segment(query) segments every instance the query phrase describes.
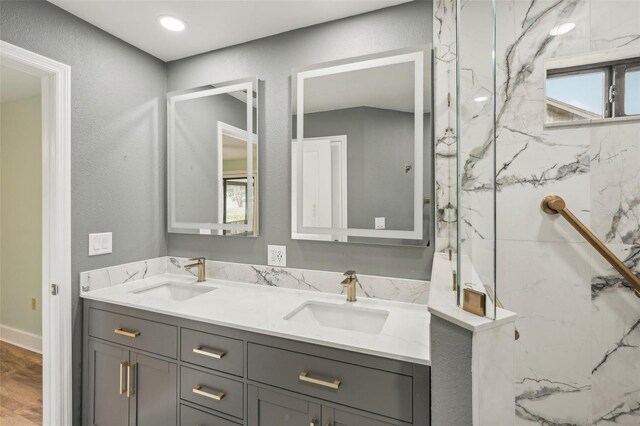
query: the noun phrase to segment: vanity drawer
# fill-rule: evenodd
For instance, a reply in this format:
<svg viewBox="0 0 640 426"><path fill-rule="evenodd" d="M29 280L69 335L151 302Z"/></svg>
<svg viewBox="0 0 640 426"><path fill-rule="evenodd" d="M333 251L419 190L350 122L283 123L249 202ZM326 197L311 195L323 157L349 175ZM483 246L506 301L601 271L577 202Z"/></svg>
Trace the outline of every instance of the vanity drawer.
<svg viewBox="0 0 640 426"><path fill-rule="evenodd" d="M204 406L211 409L225 413L238 418L243 418L243 409L244 387L243 383L212 374L206 373L186 367L181 366L180 393L182 399Z"/></svg>
<svg viewBox="0 0 640 426"><path fill-rule="evenodd" d="M412 377L362 366L279 349L261 345L248 343L248 378L255 381L360 409L412 423L413 414Z"/></svg>
<svg viewBox="0 0 640 426"><path fill-rule="evenodd" d="M89 335L102 339L157 354L173 358L177 358L177 342L178 332L176 326L160 323L92 308L89 312Z"/></svg>
<svg viewBox="0 0 640 426"><path fill-rule="evenodd" d="M244 371L243 366L243 341L193 330L181 328L181 360L187 362L208 368L239 376L243 376Z"/></svg>
<svg viewBox="0 0 640 426"><path fill-rule="evenodd" d="M180 426L238 426L238 424L191 407L184 405L180 405Z"/></svg>

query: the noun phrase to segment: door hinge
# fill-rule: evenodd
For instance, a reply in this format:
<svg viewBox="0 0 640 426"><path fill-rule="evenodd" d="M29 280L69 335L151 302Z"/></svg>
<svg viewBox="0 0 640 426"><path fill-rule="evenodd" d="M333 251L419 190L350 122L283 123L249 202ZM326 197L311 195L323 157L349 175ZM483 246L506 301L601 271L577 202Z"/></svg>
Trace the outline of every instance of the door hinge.
<svg viewBox="0 0 640 426"><path fill-rule="evenodd" d="M451 93L448 93L447 96L447 106L450 107L451 107Z"/></svg>
<svg viewBox="0 0 640 426"><path fill-rule="evenodd" d="M59 286L56 284L51 284L51 295L58 295L59 291Z"/></svg>

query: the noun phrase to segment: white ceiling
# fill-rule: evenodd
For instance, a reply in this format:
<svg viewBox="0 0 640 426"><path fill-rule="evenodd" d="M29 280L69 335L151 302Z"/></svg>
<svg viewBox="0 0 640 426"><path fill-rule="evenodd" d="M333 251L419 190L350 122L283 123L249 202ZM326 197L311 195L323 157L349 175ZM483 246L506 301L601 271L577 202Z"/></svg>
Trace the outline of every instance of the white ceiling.
<svg viewBox="0 0 640 426"><path fill-rule="evenodd" d="M48 0L52 3L129 43L165 61L170 61L304 27L364 13L410 1L406 0L243 0L158 1L78 0ZM156 19L163 15L175 16L185 21L187 27L185 31L178 33L168 31L161 27Z"/></svg>
<svg viewBox="0 0 640 426"><path fill-rule="evenodd" d="M0 66L0 102L8 102L36 95L40 93L41 89L41 82L40 78L5 66Z"/></svg>

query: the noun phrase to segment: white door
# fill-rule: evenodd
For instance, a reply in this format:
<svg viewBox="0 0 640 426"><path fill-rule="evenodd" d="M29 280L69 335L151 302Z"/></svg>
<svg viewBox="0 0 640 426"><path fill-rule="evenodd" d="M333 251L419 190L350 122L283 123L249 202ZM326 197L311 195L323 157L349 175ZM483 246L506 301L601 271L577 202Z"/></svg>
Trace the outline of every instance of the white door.
<svg viewBox="0 0 640 426"><path fill-rule="evenodd" d="M303 146L303 212L302 216L303 220L303 226L308 227L321 227L332 228L332 169L331 140L327 139L322 140L304 141Z"/></svg>

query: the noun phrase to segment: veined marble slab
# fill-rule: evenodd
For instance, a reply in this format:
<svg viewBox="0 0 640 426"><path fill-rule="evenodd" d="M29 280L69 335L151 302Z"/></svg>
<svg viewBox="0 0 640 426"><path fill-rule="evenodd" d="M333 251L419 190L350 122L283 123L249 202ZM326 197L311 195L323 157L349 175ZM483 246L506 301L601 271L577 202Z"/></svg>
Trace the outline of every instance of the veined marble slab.
<svg viewBox="0 0 640 426"><path fill-rule="evenodd" d="M339 294L344 293L344 288L340 283L344 278L342 273L336 272L275 267L206 260L206 274L208 278L275 287ZM165 273L180 274L193 277L194 272L187 271L182 267L189 263L189 259L176 257L163 257L84 272L80 273L80 283L81 293L105 288L135 280ZM358 296L426 305L428 301L429 282L425 281L367 275L359 275Z"/></svg>

